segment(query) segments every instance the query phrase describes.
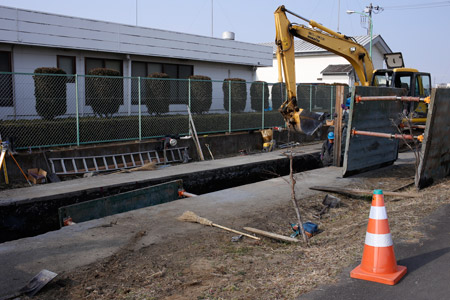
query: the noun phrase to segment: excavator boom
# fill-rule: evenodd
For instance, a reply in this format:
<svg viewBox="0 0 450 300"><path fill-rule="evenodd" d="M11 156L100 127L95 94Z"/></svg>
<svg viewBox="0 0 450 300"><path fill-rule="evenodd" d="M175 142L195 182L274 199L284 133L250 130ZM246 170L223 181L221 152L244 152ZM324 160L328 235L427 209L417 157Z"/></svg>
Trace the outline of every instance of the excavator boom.
<svg viewBox="0 0 450 300"><path fill-rule="evenodd" d="M345 35L335 32L316 22L300 16L288 10L284 6L280 6L275 12L276 37L275 42L277 46L278 76L278 81L283 83L283 73L286 85L288 98L279 109L283 116L289 128L302 133L311 134L320 127L323 115L311 112L307 112L297 106L296 93L295 64L294 36L343 57L348 60L355 70L362 85L367 86L370 84L374 68L372 62L366 49ZM290 22L285 13L287 12L303 20L309 24L311 28L301 25L295 25Z"/></svg>

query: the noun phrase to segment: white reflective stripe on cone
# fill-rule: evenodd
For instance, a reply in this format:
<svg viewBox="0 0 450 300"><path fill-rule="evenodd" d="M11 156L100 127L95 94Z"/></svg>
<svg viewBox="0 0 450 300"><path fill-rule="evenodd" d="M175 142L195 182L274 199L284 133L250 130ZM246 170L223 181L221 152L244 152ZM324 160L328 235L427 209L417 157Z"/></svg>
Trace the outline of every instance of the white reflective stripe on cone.
<svg viewBox="0 0 450 300"><path fill-rule="evenodd" d="M369 218L378 220L387 219L387 215L385 206L377 207L379 206L371 206Z"/></svg>
<svg viewBox="0 0 450 300"><path fill-rule="evenodd" d="M388 247L393 245L393 242L391 237L391 233L385 234L371 234L373 233L366 232L365 244L369 246L378 247Z"/></svg>

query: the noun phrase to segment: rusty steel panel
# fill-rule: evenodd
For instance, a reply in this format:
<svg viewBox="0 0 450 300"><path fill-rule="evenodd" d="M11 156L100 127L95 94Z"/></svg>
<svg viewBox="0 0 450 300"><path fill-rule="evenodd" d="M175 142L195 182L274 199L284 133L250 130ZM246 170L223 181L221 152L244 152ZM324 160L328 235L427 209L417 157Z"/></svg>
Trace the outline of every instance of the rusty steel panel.
<svg viewBox="0 0 450 300"><path fill-rule="evenodd" d="M450 140L449 136L450 130L450 120L449 116L450 110L450 89L433 89L427 117L427 120L421 152L421 160L418 171L419 179L416 183L416 187L421 188L431 185L435 181L450 175Z"/></svg>
<svg viewBox="0 0 450 300"><path fill-rule="evenodd" d="M60 227L64 226L64 220L70 217L74 223L79 223L137 209L173 201L179 199L178 192L181 187L182 189L182 180L176 180L161 184L130 191L97 199L65 206L59 208L58 213L59 213Z"/></svg>
<svg viewBox="0 0 450 300"><path fill-rule="evenodd" d="M351 129L385 133L399 133L393 122L400 123L403 104L399 101L370 101L358 103L354 101L355 95L364 96L403 96L404 90L400 89L373 87L363 87L359 86L354 88L347 127L343 169L343 177L392 164L398 158L398 140L368 136L351 136Z"/></svg>

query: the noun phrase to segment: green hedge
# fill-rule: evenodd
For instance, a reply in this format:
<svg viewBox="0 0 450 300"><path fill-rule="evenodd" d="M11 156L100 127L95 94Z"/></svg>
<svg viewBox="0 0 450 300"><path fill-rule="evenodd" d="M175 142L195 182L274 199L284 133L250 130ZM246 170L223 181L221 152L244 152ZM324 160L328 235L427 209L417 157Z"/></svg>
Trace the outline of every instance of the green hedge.
<svg viewBox="0 0 450 300"><path fill-rule="evenodd" d="M251 103L251 108L256 111L262 111L263 109L267 109L269 106L269 101L268 103L269 95L269 88L267 82L261 81L255 81L257 82L252 82L250 89ZM264 96L264 107L262 107L263 98Z"/></svg>
<svg viewBox="0 0 450 300"><path fill-rule="evenodd" d="M0 121L0 131L4 137L15 137L15 147L20 148L37 147L47 145L55 145L76 144L77 138L76 119L71 117L66 119L58 119L53 121L37 120ZM139 120L137 116L125 117L102 118L88 117L80 118L80 143L85 143L107 141L114 141L138 139L139 135ZM158 137L167 135L188 133L188 115L166 115L162 116L142 116L142 138ZM228 131L229 114L204 114L193 116L198 133ZM236 113L232 115L232 130L238 130L257 129L261 127L261 113ZM282 126L284 122L281 115L278 111L264 112L265 127Z"/></svg>
<svg viewBox="0 0 450 300"><path fill-rule="evenodd" d="M224 109L229 111L230 93L230 89L229 85L231 85L231 112L241 112L245 110L247 95L246 82L244 79L236 78L225 78L222 86L224 97Z"/></svg>
<svg viewBox="0 0 450 300"><path fill-rule="evenodd" d="M205 112L208 112L212 104L212 83L211 78L207 76L198 75L194 75L189 77L190 81L190 88L191 104L190 109L192 113L201 114Z"/></svg>
<svg viewBox="0 0 450 300"><path fill-rule="evenodd" d="M272 106L273 110L278 110L283 102L286 100L286 86L284 82L278 82L280 83L275 83L272 87Z"/></svg>
<svg viewBox="0 0 450 300"><path fill-rule="evenodd" d="M123 79L120 75L120 72L112 69L102 68L96 68L88 72L88 75L92 75L96 77L86 77L86 105L90 105L95 114L102 117L110 117L119 111L119 107L123 104Z"/></svg>
<svg viewBox="0 0 450 300"><path fill-rule="evenodd" d="M169 78L169 75L165 73L153 73L147 76L153 79L146 79L144 82L144 90L145 90L143 102L147 107L149 114L153 114L160 115L169 112L170 96L170 81L166 79ZM162 78L164 80L158 80Z"/></svg>
<svg viewBox="0 0 450 300"><path fill-rule="evenodd" d="M310 110L310 99L314 99L315 97L315 87L311 85L305 85L299 84L297 87L297 97L298 107L299 107L303 109Z"/></svg>
<svg viewBox="0 0 450 300"><path fill-rule="evenodd" d="M55 117L66 114L67 109L66 90L67 76L58 76L66 74L64 70L57 68L49 68L44 67L35 69L34 74L58 74L56 75L35 75L33 76L35 88L35 97L36 101L35 105L36 111L44 120L53 120Z"/></svg>

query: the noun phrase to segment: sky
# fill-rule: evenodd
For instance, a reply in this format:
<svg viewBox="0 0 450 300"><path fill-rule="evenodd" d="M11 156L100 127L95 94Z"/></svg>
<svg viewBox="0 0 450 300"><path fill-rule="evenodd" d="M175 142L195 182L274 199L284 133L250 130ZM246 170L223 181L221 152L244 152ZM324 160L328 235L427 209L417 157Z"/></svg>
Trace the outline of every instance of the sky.
<svg viewBox="0 0 450 300"><path fill-rule="evenodd" d="M0 0L0 5L77 17L141 26L220 38L224 31L233 31L237 41L253 43L273 42L275 35L275 30L273 13L279 5L284 5L288 9L305 18L316 21L331 29L349 36L366 35L367 29L361 26L360 14L346 14L347 10L363 12L366 6L370 5L370 0L287 0L283 1L271 0L118 0ZM372 4L383 8L379 13L373 14L373 34L380 34L393 52L402 52L406 67L416 68L420 71L431 73L433 85L439 83L450 83L450 59L445 56L450 49L449 31L450 27L450 1L427 0L372 0ZM303 23L301 20L289 15L288 17L291 22Z"/></svg>

